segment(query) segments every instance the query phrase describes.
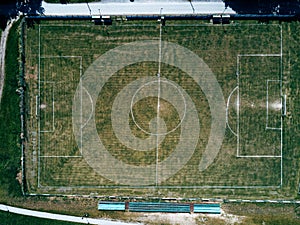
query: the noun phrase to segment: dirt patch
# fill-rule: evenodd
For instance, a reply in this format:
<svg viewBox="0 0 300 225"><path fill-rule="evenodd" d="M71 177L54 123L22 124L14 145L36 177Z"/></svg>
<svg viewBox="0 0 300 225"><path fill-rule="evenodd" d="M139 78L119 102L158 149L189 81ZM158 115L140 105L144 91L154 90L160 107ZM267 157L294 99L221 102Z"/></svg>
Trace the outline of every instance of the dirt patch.
<svg viewBox="0 0 300 225"><path fill-rule="evenodd" d="M241 224L243 221L244 216L239 216L231 214L227 214L223 210L221 214L200 214L178 213L144 213L142 216L138 217L138 221L141 221L147 224L168 224L172 225L183 224L195 225L200 224L215 224L224 223L229 225L230 224Z"/></svg>
<svg viewBox="0 0 300 225"><path fill-rule="evenodd" d="M197 223L197 218L200 216L196 214L182 213L144 213L143 215L138 218L138 220L139 220L146 223L153 224L183 224L196 225Z"/></svg>

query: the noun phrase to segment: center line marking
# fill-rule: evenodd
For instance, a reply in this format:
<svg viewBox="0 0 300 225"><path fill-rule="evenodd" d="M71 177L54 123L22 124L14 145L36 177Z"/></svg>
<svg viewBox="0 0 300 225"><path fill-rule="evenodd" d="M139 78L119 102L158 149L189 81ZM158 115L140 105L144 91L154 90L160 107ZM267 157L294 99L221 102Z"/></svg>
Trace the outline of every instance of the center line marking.
<svg viewBox="0 0 300 225"><path fill-rule="evenodd" d="M161 64L161 57L162 39L162 25L160 22L160 29L159 50L158 71L157 75L158 79L158 94L157 109L157 113L156 130L156 186L158 186L158 161L159 141L159 137L158 137L160 132L159 129L159 120L160 102L161 87L160 82Z"/></svg>

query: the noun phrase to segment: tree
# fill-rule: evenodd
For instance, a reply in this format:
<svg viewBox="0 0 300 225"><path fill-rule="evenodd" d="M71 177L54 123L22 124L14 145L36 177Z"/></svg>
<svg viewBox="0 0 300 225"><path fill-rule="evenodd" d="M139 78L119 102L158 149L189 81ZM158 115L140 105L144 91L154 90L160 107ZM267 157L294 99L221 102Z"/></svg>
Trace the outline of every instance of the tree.
<svg viewBox="0 0 300 225"><path fill-rule="evenodd" d="M21 13L23 14L30 15L42 14L44 11L42 7L41 8L42 0L1 0L0 3L0 28L4 30L7 24L7 21L14 18Z"/></svg>

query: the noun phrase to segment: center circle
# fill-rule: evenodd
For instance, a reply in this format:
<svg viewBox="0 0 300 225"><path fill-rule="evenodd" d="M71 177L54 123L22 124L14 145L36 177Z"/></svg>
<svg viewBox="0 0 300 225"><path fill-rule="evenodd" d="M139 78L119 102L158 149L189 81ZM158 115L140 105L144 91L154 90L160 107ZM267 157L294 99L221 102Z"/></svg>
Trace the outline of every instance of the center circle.
<svg viewBox="0 0 300 225"><path fill-rule="evenodd" d="M185 98L182 93L176 85L171 82L171 81L159 78L159 80L148 82L144 84L139 88L137 90L134 94L131 100L130 111L132 119L134 123L140 130L149 135L163 136L171 133L178 129L182 123L185 117L186 113L186 102ZM150 128L150 132L144 129L138 122L135 115L133 108L136 103L140 100L150 95L148 94L153 92L157 93L158 102L157 107L157 117L152 119L149 124ZM160 108L160 103L159 105L160 99L168 100L164 98L162 93L167 89L169 93L172 92L174 100L171 102L167 101L174 106L177 111L179 115L180 119L179 123L173 128L164 132L160 132L160 126L165 127L164 119L159 116ZM153 127L153 123L158 123L155 125L156 131ZM159 124L163 122L163 125Z"/></svg>

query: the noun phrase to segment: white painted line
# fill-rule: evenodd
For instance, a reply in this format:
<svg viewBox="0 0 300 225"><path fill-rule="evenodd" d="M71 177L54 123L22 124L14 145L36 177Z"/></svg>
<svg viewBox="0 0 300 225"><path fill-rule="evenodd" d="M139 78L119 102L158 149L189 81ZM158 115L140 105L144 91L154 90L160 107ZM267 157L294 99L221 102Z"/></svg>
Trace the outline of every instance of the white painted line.
<svg viewBox="0 0 300 225"><path fill-rule="evenodd" d="M159 56L158 63L158 71L157 75L158 81L158 96L157 109L156 134L157 132L156 137L156 187L158 184L158 166L159 148L159 132L160 134L159 127L158 122L159 122L160 104L161 87L160 80L161 73L161 69L162 45L162 24L160 21L159 38L159 47L158 58Z"/></svg>
<svg viewBox="0 0 300 225"><path fill-rule="evenodd" d="M38 33L38 96L41 96L40 85L41 77L40 79L41 72L40 68L41 60L41 29L39 24ZM38 121L38 155L39 157L41 155L40 150L41 141L40 126L40 118ZM40 159L38 156L38 174L37 179L38 187L41 187L40 182L40 168L41 164ZM40 100L38 103L38 107L40 108ZM40 109L39 110L40 112Z"/></svg>
<svg viewBox="0 0 300 225"><path fill-rule="evenodd" d="M82 58L82 56L70 55L59 56L49 55L45 55L41 56L41 59L45 59L58 58Z"/></svg>
<svg viewBox="0 0 300 225"><path fill-rule="evenodd" d="M274 200L269 200L270 203L278 203L278 201Z"/></svg>
<svg viewBox="0 0 300 225"><path fill-rule="evenodd" d="M287 95L285 95L287 94L283 95L283 111L282 115L285 116L286 116L286 107Z"/></svg>
<svg viewBox="0 0 300 225"><path fill-rule="evenodd" d="M209 23L211 24L175 24L169 25L167 24L164 26L169 27L221 27L223 28L224 26L229 27L242 27L259 26L279 26L276 24L267 24L269 25L263 24L240 24L236 23L226 24L215 24ZM46 25L41 25L44 26ZM125 26L124 24L123 26Z"/></svg>
<svg viewBox="0 0 300 225"><path fill-rule="evenodd" d="M239 131L240 124L239 123L239 116L240 108L239 110L240 104L240 91L239 86L240 66L240 58L243 57L282 57L282 54L238 54L237 57L237 67L236 71L237 81L238 92L237 90L238 95L237 102L237 150L236 157L241 158L281 158L281 165L282 163L282 154L280 154L280 156L264 155L258 156L260 155L247 155L249 156L243 155L239 155L240 134ZM268 82L280 82L281 86L282 84L282 79L280 80L273 80L269 79L271 80L267 80L267 111L268 109ZM275 130L280 130L282 134L282 116L281 118L281 128L276 128L268 127L266 122L266 129ZM268 120L268 111L267 113L267 122ZM282 138L281 136L281 140L282 142Z"/></svg>
<svg viewBox="0 0 300 225"><path fill-rule="evenodd" d="M266 130L281 130L281 128L267 127L266 126Z"/></svg>
<svg viewBox="0 0 300 225"><path fill-rule="evenodd" d="M160 186L158 187L165 188L205 188L234 188L232 189L241 188L279 188L279 186ZM239 57L242 56L278 56L278 54L247 54L245 55L238 55L237 60L237 73L236 71L237 79L237 88L238 92L237 109L239 112L240 101L239 82L239 74L240 70L239 66ZM40 24L39 27L39 63L41 58L48 58L46 57L53 58L64 58L68 57L70 58L81 57L79 56L45 56L41 57L40 55L41 51L40 46ZM83 188L90 188L94 186L92 186L80 186ZM107 186L97 186L97 188L107 188ZM281 156L265 156L268 157L281 157L282 159L282 153ZM114 186L111 188L119 188L124 186ZM239 133L238 133L237 133L238 139L238 147L239 145ZM146 188L143 186L139 187L136 188ZM247 156L245 157L251 158L253 156ZM238 121L237 127L239 128L239 122ZM82 76L82 67L80 73ZM47 156L41 156L38 158L43 157L47 158L45 157ZM239 121L239 117L238 115L237 120ZM55 157L62 157L60 156L52 156ZM239 150L237 147L237 154ZM82 57L81 59L81 65L82 63ZM240 130L238 128L237 132ZM69 157L67 156L62 156L65 157ZM40 79L40 75L39 73L39 77ZM81 92L81 96L82 98L82 94ZM76 157L80 157L82 156L78 156ZM152 187L154 186L150 186L148 187ZM40 68L40 63L39 66ZM240 156L243 157L245 156Z"/></svg>
<svg viewBox="0 0 300 225"><path fill-rule="evenodd" d="M39 83L39 95L40 97L41 90L40 85L41 87L41 83L48 83L52 84L52 125L53 129L52 131L46 130L41 130L40 124L40 120L39 119L38 126L39 141L38 154L38 188L42 187L41 182L41 171L40 166L41 168L41 163L40 159L43 158L82 158L82 149L80 145L80 148L81 156L77 156L57 155L58 156L50 155L52 156L41 155L41 144L40 139L41 133L47 133L54 132L55 126L55 95L54 91L55 91L54 85L57 83L53 81L41 80L40 77L40 71L41 59L62 58L79 58L80 60L80 79L81 81L82 73L82 56L74 55L59 56L49 55L45 55L41 56L40 51L41 51L40 46L41 48L41 26L39 26L39 67L38 71ZM81 144L82 142L82 134L81 136ZM81 99L82 97L82 92L81 94ZM81 108L82 106L82 101L81 103Z"/></svg>
<svg viewBox="0 0 300 225"><path fill-rule="evenodd" d="M238 136L236 132L233 131L229 124L228 119L228 113L230 101L232 95L238 88L238 86L236 86L232 91L229 96L227 100L226 113L226 122L227 126L232 133L236 136Z"/></svg>
<svg viewBox="0 0 300 225"><path fill-rule="evenodd" d="M37 113L39 113L39 109L38 109L40 104L39 103L39 97L40 96L36 95L36 111L35 114L37 119L39 114Z"/></svg>
<svg viewBox="0 0 300 225"><path fill-rule="evenodd" d="M54 98L55 94L54 93L55 89L54 85L56 84L54 84L52 87L52 129L54 132L55 128L55 105L54 107L55 101L55 96Z"/></svg>
<svg viewBox="0 0 300 225"><path fill-rule="evenodd" d="M53 188L59 189L66 188L87 189L93 188L104 189L108 189L106 188L115 189L121 189L119 188L126 189L141 189L150 188L150 189L154 188L173 189L224 189L277 189L282 187L280 185L276 186L259 185L257 186L240 186L236 185L228 186L215 186L211 185L199 186L157 186L154 185L150 186L123 186L119 185L109 186L105 185L99 186L92 186L94 185L88 186L83 186L85 185L78 186L74 186L71 185L67 186L40 186L42 187L55 189ZM50 194L38 194L32 193L29 195L44 195L46 196Z"/></svg>
<svg viewBox="0 0 300 225"><path fill-rule="evenodd" d="M281 91L280 96L282 96L282 89L283 71L283 40L282 25L280 25L280 56L281 54L280 61L280 93ZM283 119L281 115L281 141L280 145L281 159L281 179L280 185L282 186L283 182ZM281 106L282 104L282 98L281 100Z"/></svg>
<svg viewBox="0 0 300 225"><path fill-rule="evenodd" d="M249 156L245 155L238 155L237 158L281 158L281 157L279 154L278 156L274 155L247 155Z"/></svg>
<svg viewBox="0 0 300 225"><path fill-rule="evenodd" d="M52 131L50 127L50 130L40 130L40 133L45 133L54 132L55 128L55 114L54 109L55 111L54 104L54 97L55 83L54 81L50 81L42 80L44 81L40 81L40 83L51 84L52 97L51 102L52 100L51 108L52 106ZM48 103L47 97L45 100L45 104ZM46 93L44 89L42 92L45 92ZM41 107L39 103L39 108ZM40 112L41 115L41 110L39 110Z"/></svg>
<svg viewBox="0 0 300 225"><path fill-rule="evenodd" d="M268 98L269 100L268 87L268 83L269 83L267 79L267 83L266 98L266 130L268 127L268 119L269 109L269 105Z"/></svg>
<svg viewBox="0 0 300 225"><path fill-rule="evenodd" d="M272 82L276 82L280 84L281 81L279 80L267 80L266 85L267 83L266 96L266 129L271 130L281 130L281 128L271 127L268 126L269 118L269 83ZM282 101L281 103L281 108L282 106ZM281 90L280 91L281 93Z"/></svg>
<svg viewBox="0 0 300 225"><path fill-rule="evenodd" d="M83 123L82 116L82 91L83 89L88 96L90 100L92 106L92 110L90 115L89 116L89 117L85 123L81 126L81 133L82 131L82 130L88 123L92 117L94 112L94 105L93 100L90 94L82 85L82 82L80 86L81 90L81 97L80 95L81 99L81 124ZM81 134L81 138L82 140L82 136Z"/></svg>
<svg viewBox="0 0 300 225"><path fill-rule="evenodd" d="M80 86L80 99L81 97L80 102L80 146L77 146L81 149L80 150L81 155L83 155L82 151L83 135L83 129L82 125L83 121L82 114L83 101L82 99L83 89L82 82L83 70L82 63L83 59L84 58L80 57L80 80L79 78ZM94 109L93 102L93 101L90 95L87 90L86 91L89 95L89 97L92 103L92 113ZM90 120L90 119L91 118L87 119Z"/></svg>
<svg viewBox="0 0 300 225"><path fill-rule="evenodd" d="M237 56L244 57L279 57L282 55L280 54L240 54Z"/></svg>
<svg viewBox="0 0 300 225"><path fill-rule="evenodd" d="M38 156L41 158L82 158L82 156L74 156L60 155L62 156L51 155L47 156L49 155L45 155L43 156Z"/></svg>
<svg viewBox="0 0 300 225"><path fill-rule="evenodd" d="M239 66L240 68L240 59L238 54L237 59L237 68L236 72L237 82L237 88L238 86L237 91L237 130L236 128L237 136L237 151L236 156L239 156L239 152L240 138L239 123L240 107L239 109L240 105L240 95L239 82L240 70Z"/></svg>

